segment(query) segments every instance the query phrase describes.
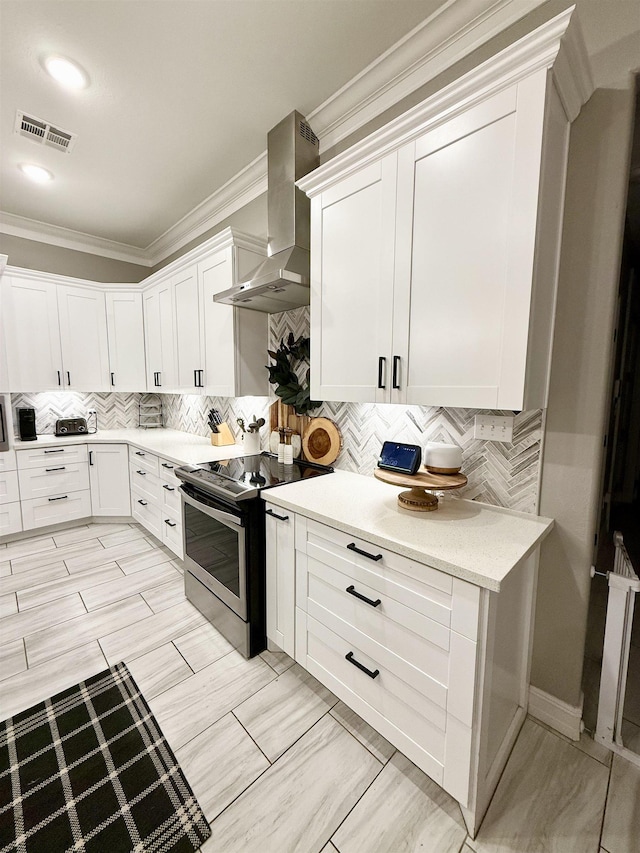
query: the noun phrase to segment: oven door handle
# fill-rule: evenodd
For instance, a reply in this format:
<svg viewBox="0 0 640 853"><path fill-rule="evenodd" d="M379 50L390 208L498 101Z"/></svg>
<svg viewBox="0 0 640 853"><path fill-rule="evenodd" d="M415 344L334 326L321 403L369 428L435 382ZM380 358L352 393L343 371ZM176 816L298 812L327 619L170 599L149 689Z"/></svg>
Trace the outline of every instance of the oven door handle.
<svg viewBox="0 0 640 853"><path fill-rule="evenodd" d="M212 507L188 495L181 485L182 499L188 504L214 519L219 521L224 524L231 525L241 528L244 526L241 519L231 514Z"/></svg>

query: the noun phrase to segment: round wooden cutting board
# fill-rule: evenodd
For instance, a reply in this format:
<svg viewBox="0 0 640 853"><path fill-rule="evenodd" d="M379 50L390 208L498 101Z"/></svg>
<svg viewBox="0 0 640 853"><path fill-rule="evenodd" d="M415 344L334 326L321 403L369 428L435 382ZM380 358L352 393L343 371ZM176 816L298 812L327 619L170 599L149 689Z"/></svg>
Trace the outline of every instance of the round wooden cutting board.
<svg viewBox="0 0 640 853"><path fill-rule="evenodd" d="M336 424L329 419L321 417L313 418L305 430L302 439L302 448L305 456L308 460L319 464L330 465L338 457L342 444L341 434Z"/></svg>

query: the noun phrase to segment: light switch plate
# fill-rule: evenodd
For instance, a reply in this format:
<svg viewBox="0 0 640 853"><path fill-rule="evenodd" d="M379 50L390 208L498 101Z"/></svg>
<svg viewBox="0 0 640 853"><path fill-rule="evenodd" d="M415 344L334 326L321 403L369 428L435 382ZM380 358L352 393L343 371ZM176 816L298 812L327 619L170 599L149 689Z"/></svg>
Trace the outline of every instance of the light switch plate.
<svg viewBox="0 0 640 853"><path fill-rule="evenodd" d="M509 416L476 415L474 421L474 438L495 441L510 443L513 437L513 432L514 416Z"/></svg>

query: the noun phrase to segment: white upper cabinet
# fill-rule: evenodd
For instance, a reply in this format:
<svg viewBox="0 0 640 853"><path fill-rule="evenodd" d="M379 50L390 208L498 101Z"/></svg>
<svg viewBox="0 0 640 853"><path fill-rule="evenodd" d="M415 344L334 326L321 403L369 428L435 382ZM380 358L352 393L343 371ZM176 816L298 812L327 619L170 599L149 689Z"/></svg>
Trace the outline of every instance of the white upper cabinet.
<svg viewBox="0 0 640 853"><path fill-rule="evenodd" d="M147 389L157 393L174 391L176 367L173 288L169 278L160 282L143 294L145 342L147 373Z"/></svg>
<svg viewBox="0 0 640 853"><path fill-rule="evenodd" d="M77 391L109 391L110 387L106 313L104 292L95 288L84 288L72 286L58 285L57 290L58 308L65 389Z"/></svg>
<svg viewBox="0 0 640 853"><path fill-rule="evenodd" d="M198 393L202 385L201 378L203 367L201 360L197 265L190 265L171 278L173 292L175 315L176 370L175 390L184 393Z"/></svg>
<svg viewBox="0 0 640 853"><path fill-rule="evenodd" d="M106 303L110 380L111 391L142 391L146 386L146 378L142 298L141 292L107 291L105 295Z"/></svg>
<svg viewBox="0 0 640 853"><path fill-rule="evenodd" d="M588 95L588 85L572 76L581 66L576 45L568 38L561 48L572 52L572 62L561 62L551 71L569 17L564 15L524 39L297 182L312 199L311 396L316 399L516 410L546 406L570 122Z"/></svg>
<svg viewBox="0 0 640 853"><path fill-rule="evenodd" d="M37 276L6 274L2 278L2 319L5 332L10 391L40 391L61 390L63 386L63 371L56 288L51 282Z"/></svg>

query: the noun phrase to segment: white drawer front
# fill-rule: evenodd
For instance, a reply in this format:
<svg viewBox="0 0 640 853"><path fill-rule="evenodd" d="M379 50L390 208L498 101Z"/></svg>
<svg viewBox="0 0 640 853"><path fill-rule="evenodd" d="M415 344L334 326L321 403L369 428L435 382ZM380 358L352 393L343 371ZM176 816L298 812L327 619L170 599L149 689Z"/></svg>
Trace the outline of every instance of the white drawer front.
<svg viewBox="0 0 640 853"><path fill-rule="evenodd" d="M179 486L180 480L175 475L175 469L180 466L170 460L158 457L159 471L160 476L164 481L172 483L175 481Z"/></svg>
<svg viewBox="0 0 640 853"><path fill-rule="evenodd" d="M178 480L175 477L173 482L166 482L164 481L160 483L160 493L163 511L168 511L174 514L180 514L181 510L181 494L179 490Z"/></svg>
<svg viewBox="0 0 640 853"><path fill-rule="evenodd" d="M18 487L18 476L16 470L8 470L0 473L0 505L14 502L20 500L20 495Z"/></svg>
<svg viewBox="0 0 640 853"><path fill-rule="evenodd" d="M136 467L147 471L158 476L159 470L158 457L152 454L134 447L130 446L129 451L129 458L131 463Z"/></svg>
<svg viewBox="0 0 640 853"><path fill-rule="evenodd" d="M91 506L89 490L66 493L49 497L45 497L22 501L23 528L26 530L38 527L91 516Z"/></svg>
<svg viewBox="0 0 640 853"><path fill-rule="evenodd" d="M84 490L89 488L89 481L88 466L86 462L72 462L68 463L66 459L60 460L56 459L49 465L37 468L29 468L19 471L20 493L22 500L44 497L64 493Z"/></svg>
<svg viewBox="0 0 640 853"><path fill-rule="evenodd" d="M22 522L21 507L19 502L0 505L0 538L10 534L22 531Z"/></svg>
<svg viewBox="0 0 640 853"><path fill-rule="evenodd" d="M16 457L16 453L14 449L11 449L7 451L0 452L0 473L8 471L15 470L17 466Z"/></svg>
<svg viewBox="0 0 640 853"><path fill-rule="evenodd" d="M162 512L162 542L176 554L182 560L184 556L181 516L179 513L171 513L163 509Z"/></svg>
<svg viewBox="0 0 640 853"><path fill-rule="evenodd" d="M136 488L132 488L132 516L159 540L162 540L161 509L155 502L149 501L145 493Z"/></svg>
<svg viewBox="0 0 640 853"><path fill-rule="evenodd" d="M65 444L51 447L35 447L27 449L18 449L17 454L17 466L18 470L41 467L50 467L71 463L88 462L87 444Z"/></svg>
<svg viewBox="0 0 640 853"><path fill-rule="evenodd" d="M160 488L161 482L159 477L139 466L132 464L130 466L130 486L143 493L147 499L159 507L161 504L161 492Z"/></svg>

